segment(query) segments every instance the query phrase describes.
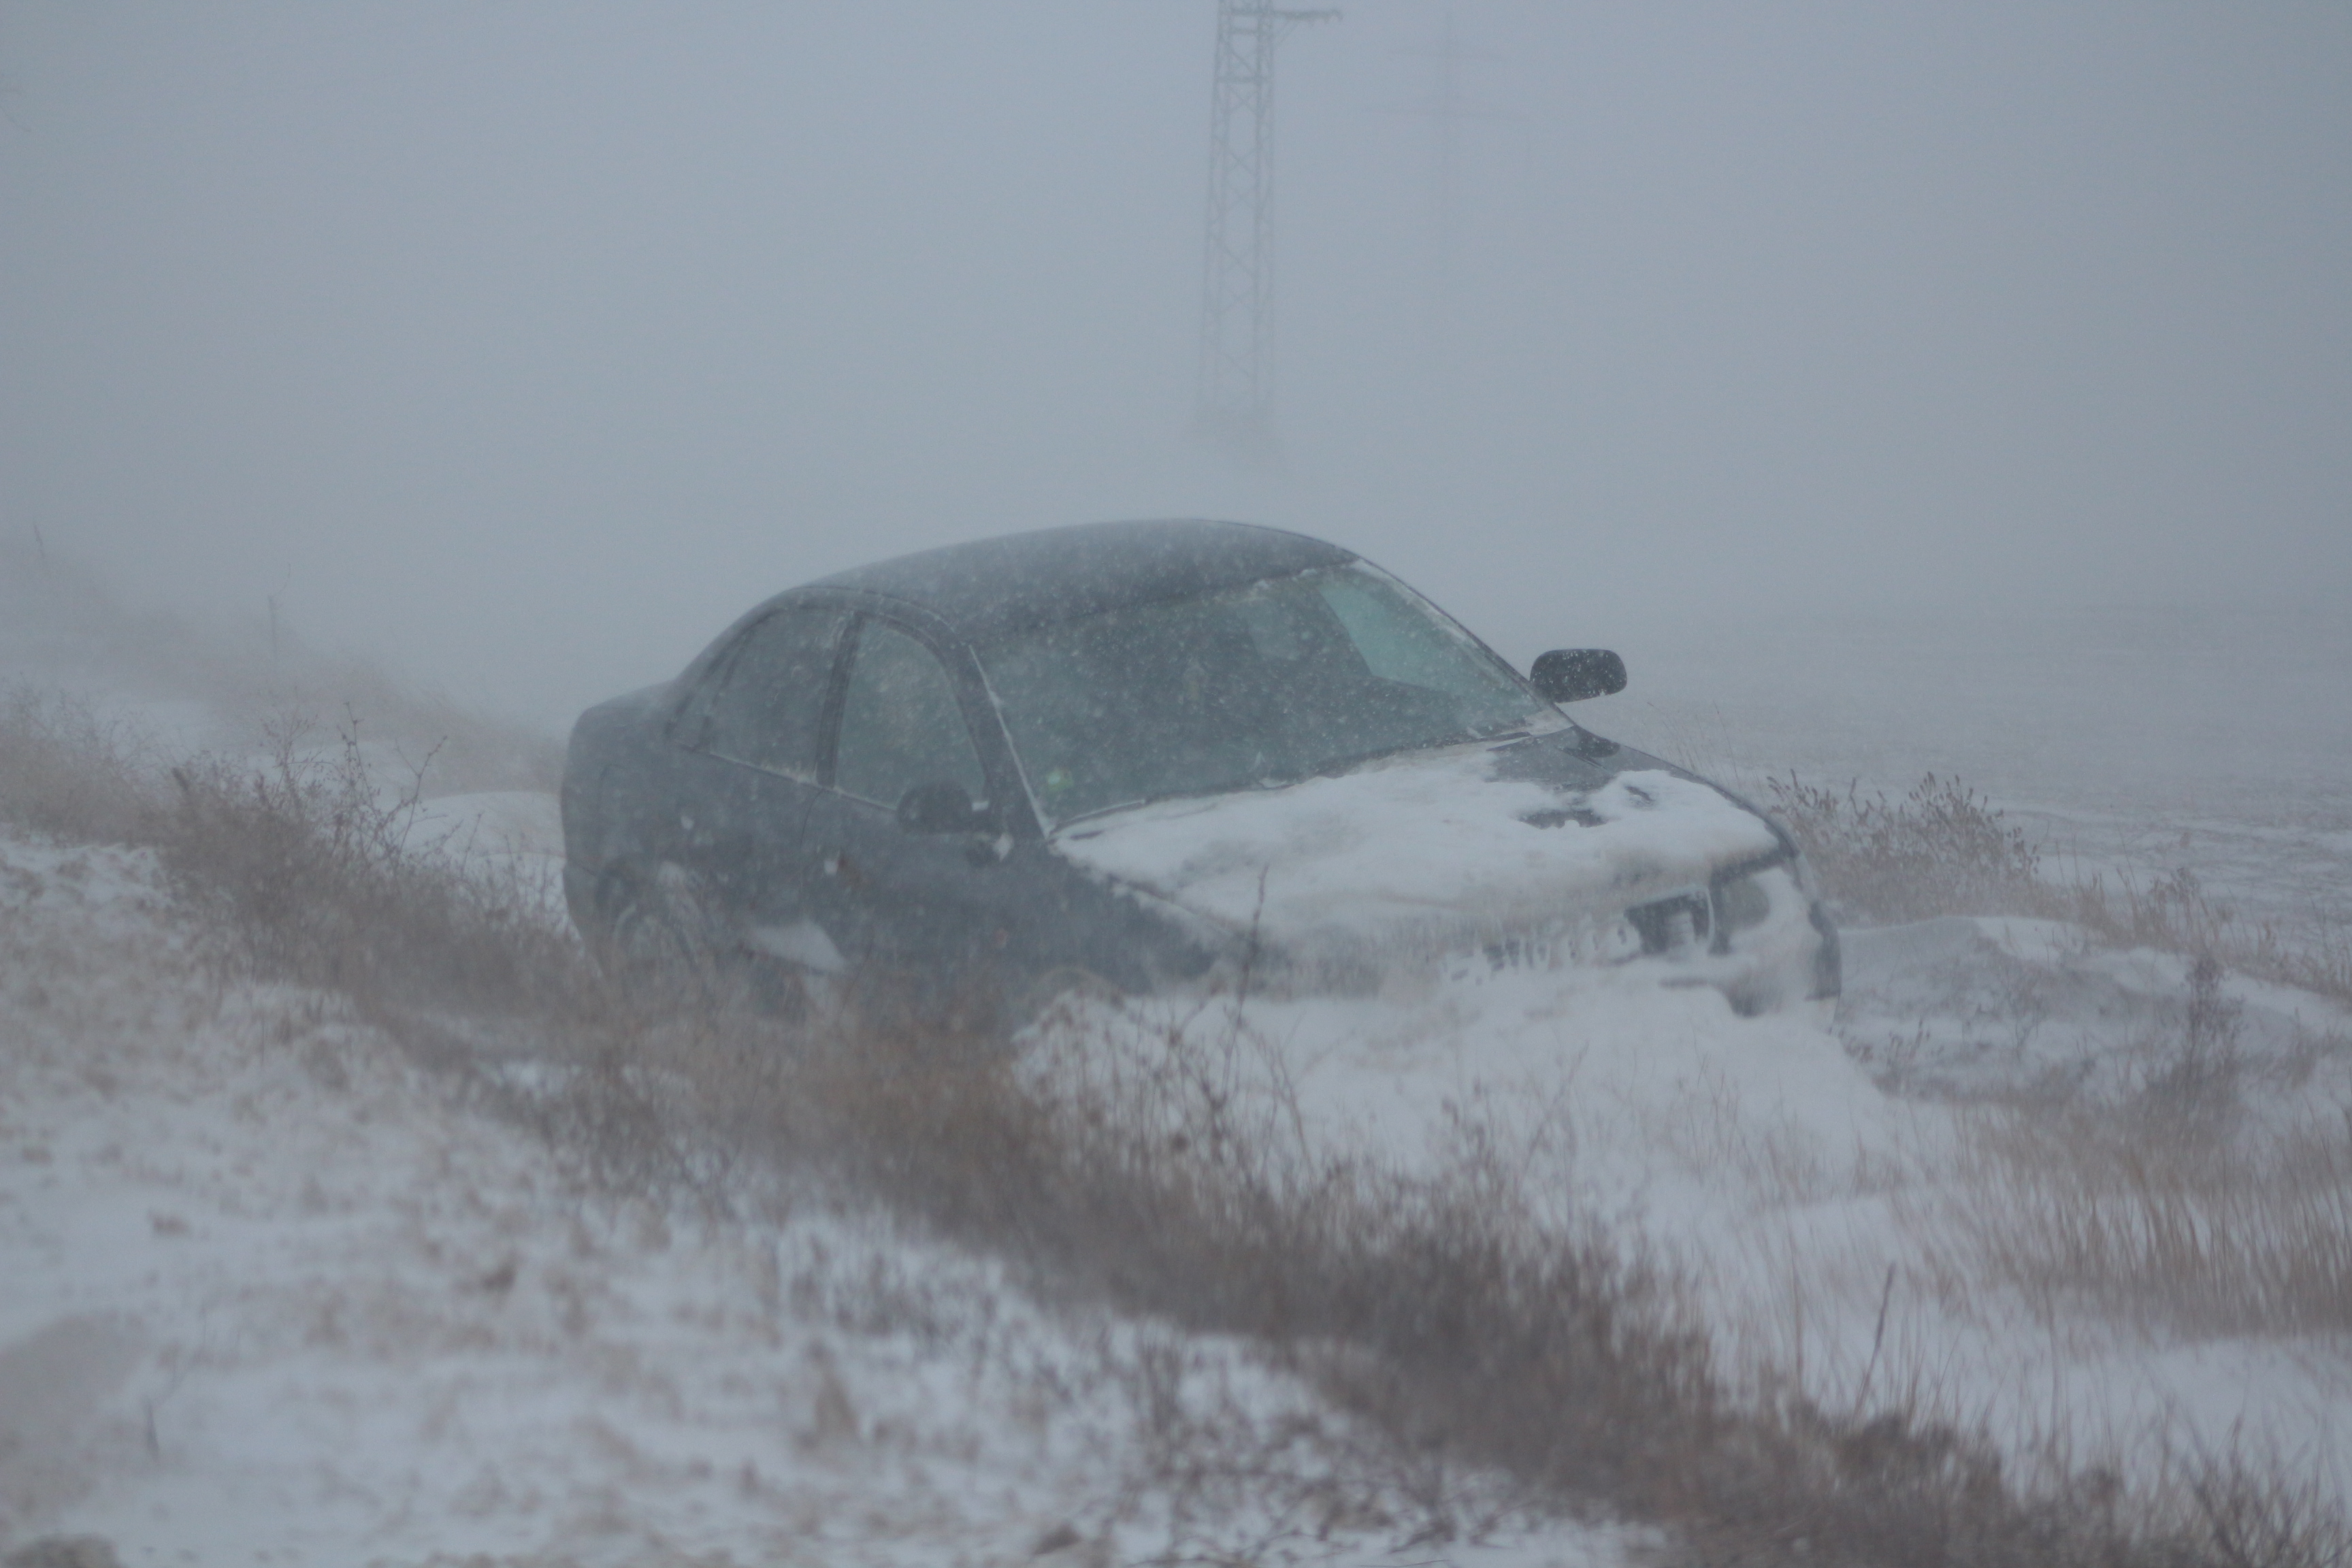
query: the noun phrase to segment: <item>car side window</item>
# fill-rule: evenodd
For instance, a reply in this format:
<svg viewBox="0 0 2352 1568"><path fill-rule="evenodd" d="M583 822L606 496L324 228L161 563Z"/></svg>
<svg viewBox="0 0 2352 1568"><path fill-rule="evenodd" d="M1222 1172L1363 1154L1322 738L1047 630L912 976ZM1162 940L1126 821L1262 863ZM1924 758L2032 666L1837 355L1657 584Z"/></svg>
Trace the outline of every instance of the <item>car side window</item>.
<svg viewBox="0 0 2352 1568"><path fill-rule="evenodd" d="M704 746L716 755L815 782L822 759L821 723L844 615L833 607L818 605L783 608L754 626L727 665L718 689L708 703Z"/></svg>
<svg viewBox="0 0 2352 1568"><path fill-rule="evenodd" d="M908 791L922 784L955 783L978 803L986 797L984 774L949 675L933 653L912 637L884 623L869 619L860 624L843 711L835 755L835 785L846 793L894 809Z"/></svg>

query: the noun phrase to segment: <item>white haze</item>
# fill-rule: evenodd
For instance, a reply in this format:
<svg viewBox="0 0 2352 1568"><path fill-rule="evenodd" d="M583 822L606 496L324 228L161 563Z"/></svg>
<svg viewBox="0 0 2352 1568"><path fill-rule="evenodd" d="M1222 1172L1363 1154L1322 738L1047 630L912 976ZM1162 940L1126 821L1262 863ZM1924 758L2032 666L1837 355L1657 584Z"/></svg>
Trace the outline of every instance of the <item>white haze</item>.
<svg viewBox="0 0 2352 1568"><path fill-rule="evenodd" d="M769 591L882 554L1013 529L1118 515L1237 515L1338 538L1418 583L1518 658L1559 642L1670 652L1691 627L1768 624L1784 651L1843 613L2339 604L2352 568L2352 11L2314 4L2011 6L1622 5L1463 0L1454 182L1440 179L1436 0L1366 0L1287 42L1281 63L1282 473L1249 474L1186 442L1198 309L1213 0L1067 3L121 5L5 0L0 44L0 534L91 563L139 601L257 625L271 604L298 629L552 727L606 692L666 677L731 616Z"/></svg>

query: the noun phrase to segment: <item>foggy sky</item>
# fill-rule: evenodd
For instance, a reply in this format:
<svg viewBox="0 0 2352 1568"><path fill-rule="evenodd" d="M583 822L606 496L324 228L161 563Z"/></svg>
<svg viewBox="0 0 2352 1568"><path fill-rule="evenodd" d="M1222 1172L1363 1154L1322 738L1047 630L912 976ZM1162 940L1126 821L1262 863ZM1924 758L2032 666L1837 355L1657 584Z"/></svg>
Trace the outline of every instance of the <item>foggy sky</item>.
<svg viewBox="0 0 2352 1568"><path fill-rule="evenodd" d="M1240 516L1339 539L1420 584L1517 658L1560 642L1639 647L1679 623L1786 610L1786 636L1854 606L2336 601L2352 586L2352 16L2337 4L1618 5L1461 0L1457 180L1442 189L1434 94L1440 0L1361 0L1285 44L1280 74L1280 378L1286 472L1246 474L1187 441L1199 308L1213 0L604 5L438 0L248 5L0 0L0 531L94 563L136 600L250 619L273 596L304 634L553 724L594 697L665 677L757 597L865 559L1012 529L1128 515Z"/></svg>

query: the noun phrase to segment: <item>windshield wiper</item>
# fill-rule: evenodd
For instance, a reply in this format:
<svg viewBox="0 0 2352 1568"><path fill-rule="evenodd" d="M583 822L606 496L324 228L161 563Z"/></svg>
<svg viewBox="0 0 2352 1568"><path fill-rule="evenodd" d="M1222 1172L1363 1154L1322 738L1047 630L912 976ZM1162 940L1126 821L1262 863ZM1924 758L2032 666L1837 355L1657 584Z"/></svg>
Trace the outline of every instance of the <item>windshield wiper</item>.
<svg viewBox="0 0 2352 1568"><path fill-rule="evenodd" d="M1097 806L1072 816L1055 819L1050 831L1056 831L1111 813L1173 800L1208 798L1246 791L1276 788L1297 782L1307 774L1291 777L1269 779L1246 776L1202 785L1192 785L1146 795Z"/></svg>
<svg viewBox="0 0 2352 1568"><path fill-rule="evenodd" d="M1415 741L1327 760L1317 764L1308 771L1314 776L1332 777L1367 762L1412 752L1434 750L1472 742L1498 741L1525 738L1530 731L1521 723L1518 727L1498 731L1466 730L1443 736Z"/></svg>

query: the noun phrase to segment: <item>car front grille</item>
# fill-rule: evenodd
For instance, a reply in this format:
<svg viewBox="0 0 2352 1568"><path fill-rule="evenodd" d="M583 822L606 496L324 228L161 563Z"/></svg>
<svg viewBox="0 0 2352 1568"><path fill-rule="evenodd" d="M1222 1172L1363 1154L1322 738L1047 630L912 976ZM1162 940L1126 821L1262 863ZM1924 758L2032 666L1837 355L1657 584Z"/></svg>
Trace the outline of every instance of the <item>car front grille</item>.
<svg viewBox="0 0 2352 1568"><path fill-rule="evenodd" d="M1708 885L1692 885L1598 919L1565 917L1546 925L1492 938L1440 963L1456 976L1508 971L1551 970L1572 964L1610 966L1648 957L1679 962L1727 954L1741 933L1763 923L1776 908L1777 895L1767 886L1768 875L1786 863L1780 856L1728 867L1712 877Z"/></svg>
<svg viewBox="0 0 2352 1568"><path fill-rule="evenodd" d="M1629 909L1624 917L1639 937L1643 955L1669 955L1702 950L1712 942L1713 919L1710 901L1705 889L1693 889Z"/></svg>

